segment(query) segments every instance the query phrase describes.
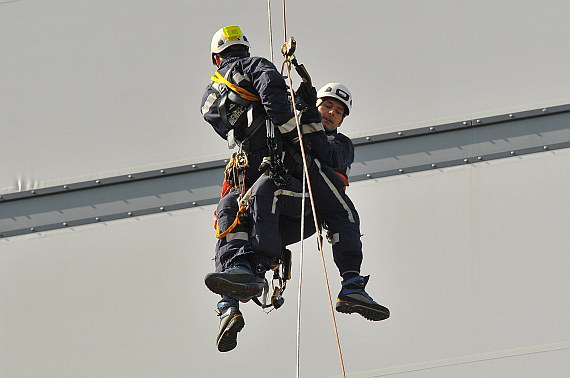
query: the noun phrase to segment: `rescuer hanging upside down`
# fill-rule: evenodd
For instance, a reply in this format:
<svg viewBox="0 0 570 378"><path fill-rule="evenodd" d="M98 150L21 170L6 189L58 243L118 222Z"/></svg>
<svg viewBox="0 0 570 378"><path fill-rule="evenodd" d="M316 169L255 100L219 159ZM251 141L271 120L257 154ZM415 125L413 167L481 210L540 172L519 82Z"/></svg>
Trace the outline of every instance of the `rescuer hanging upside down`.
<svg viewBox="0 0 570 378"><path fill-rule="evenodd" d="M237 302L259 297L265 284L264 274L280 257L283 246L298 241L298 227L293 233L284 226L291 219L293 224L300 218L302 188L297 169L299 165L296 124L287 96L287 87L281 75L272 63L263 58L249 56L249 43L237 25L220 29L214 36L211 47L212 61L218 68L202 99L202 114L218 134L231 143L237 143L241 150L231 159L237 162L226 171L226 182L233 184L225 188L217 208L216 272L206 275L205 282L208 288L222 297L217 306L220 318L217 346L220 351L231 351L237 344L237 335L245 324ZM362 258L358 214L344 192L345 182L334 169L344 173L352 162L354 148L351 141L334 130L348 113L352 102L349 91L334 91L320 100L319 112L315 105L316 97L314 87L309 83L300 86L298 92L308 105L301 118L303 140L311 149L309 175L316 183L315 203L320 224L326 224L332 238L335 261L344 280L337 304L337 310L343 312L357 312L371 320L382 320L389 316L389 310L375 302L363 291L368 278L359 275ZM327 104L343 100L334 98L344 93L348 104L340 115L340 122L333 113L326 114ZM281 145L286 149L286 162L294 177L290 177L281 164ZM328 139L321 121L322 112L325 124L335 124ZM261 164L266 175L257 169Z"/></svg>

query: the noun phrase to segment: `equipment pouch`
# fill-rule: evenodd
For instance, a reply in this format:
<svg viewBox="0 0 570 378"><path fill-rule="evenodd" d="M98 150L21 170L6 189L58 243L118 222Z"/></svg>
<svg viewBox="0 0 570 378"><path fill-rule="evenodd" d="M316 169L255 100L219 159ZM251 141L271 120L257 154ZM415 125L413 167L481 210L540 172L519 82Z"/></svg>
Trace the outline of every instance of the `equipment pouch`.
<svg viewBox="0 0 570 378"><path fill-rule="evenodd" d="M232 91L228 90L220 97L218 107L220 115L224 124L228 130L231 130L241 126L247 126L248 122L248 110L251 104L251 102L240 97Z"/></svg>

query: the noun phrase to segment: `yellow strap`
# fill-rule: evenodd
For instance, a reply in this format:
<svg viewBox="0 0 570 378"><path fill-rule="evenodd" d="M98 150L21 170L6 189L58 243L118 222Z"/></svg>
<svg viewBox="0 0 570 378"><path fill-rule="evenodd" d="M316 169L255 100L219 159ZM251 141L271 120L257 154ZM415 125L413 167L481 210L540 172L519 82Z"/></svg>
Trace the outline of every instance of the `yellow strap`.
<svg viewBox="0 0 570 378"><path fill-rule="evenodd" d="M211 80L215 82L224 84L237 93L243 98L250 101L260 101L260 97L259 97L244 89L230 82L226 79L217 71L216 71L215 75L211 77Z"/></svg>

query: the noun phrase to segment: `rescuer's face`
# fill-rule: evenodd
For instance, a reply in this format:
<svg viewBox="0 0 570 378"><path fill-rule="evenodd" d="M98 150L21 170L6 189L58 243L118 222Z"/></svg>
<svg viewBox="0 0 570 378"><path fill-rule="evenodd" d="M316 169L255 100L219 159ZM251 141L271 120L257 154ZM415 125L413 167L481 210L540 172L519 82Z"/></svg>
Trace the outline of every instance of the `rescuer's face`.
<svg viewBox="0 0 570 378"><path fill-rule="evenodd" d="M318 109L321 114L322 118L322 123L324 127L327 131L333 131L337 129L342 124L344 113L344 108L343 104L339 101L334 99L328 98L324 98Z"/></svg>

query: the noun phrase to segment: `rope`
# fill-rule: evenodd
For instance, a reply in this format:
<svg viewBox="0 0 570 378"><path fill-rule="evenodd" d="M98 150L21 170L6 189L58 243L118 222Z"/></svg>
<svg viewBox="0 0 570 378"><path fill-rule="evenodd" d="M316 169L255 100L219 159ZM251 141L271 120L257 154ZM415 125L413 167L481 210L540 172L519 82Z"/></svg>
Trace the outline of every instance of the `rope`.
<svg viewBox="0 0 570 378"><path fill-rule="evenodd" d="M246 212L247 206L241 203L241 200L244 194L245 180L241 175L244 174L242 170L244 170L248 164L247 155L242 150L241 145L238 151L233 153L230 160L226 166L224 173L224 178L222 188L221 198L224 198L232 189L241 187L241 191L239 204L239 208L234 221L225 231L221 232L216 214L215 226L216 234L216 238L221 239L227 236L240 222L240 215Z"/></svg>
<svg viewBox="0 0 570 378"><path fill-rule="evenodd" d="M268 21L269 33L270 53L271 62L273 63L274 62L273 43L273 34L272 30L271 13L271 0L268 0Z"/></svg>
<svg viewBox="0 0 570 378"><path fill-rule="evenodd" d="M324 257L322 242L320 235L317 235L318 248L321 256L324 276L329 302L334 330L341 367L343 377L346 377L345 372L342 354L334 312L331 296L330 287L328 281L328 277ZM304 170L307 182L314 222L315 222L315 230L319 229L317 220L313 194L309 176L307 170L308 170L306 161L306 157L302 141L302 137L300 125L296 112L296 107L293 100L293 105L297 126L299 140L303 161ZM293 97L292 81L290 77L290 64L286 64L290 88Z"/></svg>
<svg viewBox="0 0 570 378"><path fill-rule="evenodd" d="M302 289L303 267L304 243L304 225L305 203L305 197L306 183L305 174L303 174L302 194L303 192L301 208L301 228L300 233L301 243L299 263L299 275L298 292L297 315L296 344L296 377L299 378L300 372L300 340L301 318ZM273 46L273 35L271 17L271 0L268 0L268 15L270 50L271 62L274 63ZM283 0L283 14L284 20L283 24L285 29L284 36L286 42L285 2ZM297 120L297 115L295 111L295 116ZM296 119L297 125L299 124Z"/></svg>
<svg viewBox="0 0 570 378"><path fill-rule="evenodd" d="M305 200L306 178L305 172L303 172L302 192L303 190L301 209L301 228L300 232L301 240L301 249L299 261L299 274L298 297L297 327L297 334L296 357L297 365L296 378L299 378L300 374L300 338L301 316L301 303L302 291L303 265L304 243L304 237L305 215Z"/></svg>
<svg viewBox="0 0 570 378"><path fill-rule="evenodd" d="M315 231L319 230L311 183L309 177L306 157L300 123L297 112L296 105L294 100L295 96L293 89L293 85L291 77L291 63L288 58L284 63L287 69L287 74L292 101L301 153L303 158L304 182L306 178L307 183L315 227ZM326 286L333 325L337 346L341 368L343 377L346 377L342 354L335 317L334 312L324 257L322 242L320 234L317 234L317 241L322 263L325 282ZM286 17L285 4L285 0L282 0L284 36L284 42L287 43ZM299 361L299 352L297 352L297 378L299 375L300 364ZM298 337L297 342L298 351L300 342ZM299 306L298 318L300 319L300 308ZM300 325L298 325L298 336L299 334ZM304 218L304 213L300 215ZM303 237L303 228L301 231Z"/></svg>
<svg viewBox="0 0 570 378"><path fill-rule="evenodd" d="M287 37L286 18L286 9L285 0L282 0L282 13L283 19L284 37L284 42L287 43Z"/></svg>

